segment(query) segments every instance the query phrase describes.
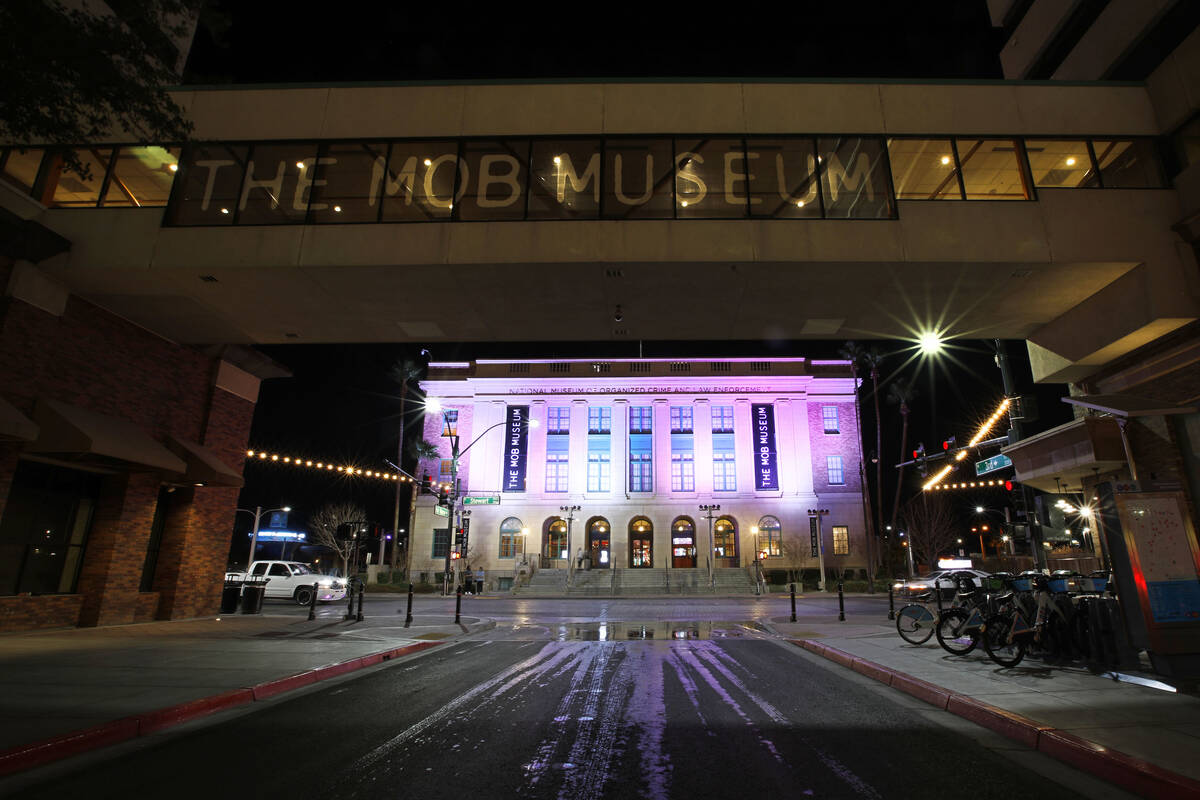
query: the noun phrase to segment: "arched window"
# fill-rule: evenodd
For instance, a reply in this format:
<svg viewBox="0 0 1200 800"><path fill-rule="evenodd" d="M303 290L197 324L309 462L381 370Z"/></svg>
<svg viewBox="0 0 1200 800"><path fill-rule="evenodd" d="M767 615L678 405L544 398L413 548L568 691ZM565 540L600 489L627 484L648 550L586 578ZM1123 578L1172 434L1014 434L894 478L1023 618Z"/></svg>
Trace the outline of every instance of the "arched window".
<svg viewBox="0 0 1200 800"><path fill-rule="evenodd" d="M566 559L570 557L567 551L567 522L560 517L553 517L546 520L544 524L544 533L543 537L544 545L543 554L545 558L556 559Z"/></svg>
<svg viewBox="0 0 1200 800"><path fill-rule="evenodd" d="M518 538L523 542L523 534L528 532L523 528L522 521L514 517L508 517L500 525L499 558L515 558L518 552Z"/></svg>
<svg viewBox="0 0 1200 800"><path fill-rule="evenodd" d="M714 521L713 537L714 556L719 558L723 557L728 558L737 557L737 529L735 520L728 516L723 516Z"/></svg>
<svg viewBox="0 0 1200 800"><path fill-rule="evenodd" d="M758 521L757 546L758 552L765 557L778 557L782 555L781 538L781 526L779 520L773 516L764 516Z"/></svg>
<svg viewBox="0 0 1200 800"><path fill-rule="evenodd" d="M629 522L630 559L630 566L636 568L650 568L653 564L653 524L647 517L637 517Z"/></svg>

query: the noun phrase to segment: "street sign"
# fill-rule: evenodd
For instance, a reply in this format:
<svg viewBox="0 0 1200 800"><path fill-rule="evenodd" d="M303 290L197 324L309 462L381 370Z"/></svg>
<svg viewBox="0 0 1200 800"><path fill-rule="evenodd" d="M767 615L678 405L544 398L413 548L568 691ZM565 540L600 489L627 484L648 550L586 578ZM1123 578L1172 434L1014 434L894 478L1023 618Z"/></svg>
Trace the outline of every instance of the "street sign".
<svg viewBox="0 0 1200 800"><path fill-rule="evenodd" d="M1011 466L1013 462L1009 456L999 454L976 463L975 467L977 476L981 476L988 473Z"/></svg>
<svg viewBox="0 0 1200 800"><path fill-rule="evenodd" d="M810 517L811 556L815 558L819 557L818 524L817 517Z"/></svg>
<svg viewBox="0 0 1200 800"><path fill-rule="evenodd" d="M449 508L446 506L440 505L435 505L434 510L435 514L439 516L445 517L449 517Z"/></svg>
<svg viewBox="0 0 1200 800"><path fill-rule="evenodd" d="M466 496L462 498L463 505L496 505L500 504L500 496Z"/></svg>

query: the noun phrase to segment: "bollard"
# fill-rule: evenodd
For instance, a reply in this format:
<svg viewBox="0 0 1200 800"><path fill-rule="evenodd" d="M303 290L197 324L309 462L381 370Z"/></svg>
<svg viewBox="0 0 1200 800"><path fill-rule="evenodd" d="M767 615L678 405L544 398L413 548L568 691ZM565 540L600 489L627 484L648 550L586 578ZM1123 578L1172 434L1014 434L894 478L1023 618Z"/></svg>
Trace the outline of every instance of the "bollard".
<svg viewBox="0 0 1200 800"><path fill-rule="evenodd" d="M840 580L837 585L839 606L839 621L845 621L843 588L843 584Z"/></svg>
<svg viewBox="0 0 1200 800"><path fill-rule="evenodd" d="M895 620L894 595L892 585L889 583L888 593L889 597L889 607L888 620Z"/></svg>
<svg viewBox="0 0 1200 800"><path fill-rule="evenodd" d="M364 618L363 613L363 604L365 592L365 583L360 580L358 588L358 611L356 617L356 622L362 622Z"/></svg>
<svg viewBox="0 0 1200 800"><path fill-rule="evenodd" d="M460 624L462 597L462 590L460 586L456 591L456 599L455 624Z"/></svg>
<svg viewBox="0 0 1200 800"><path fill-rule="evenodd" d="M316 616L315 613L319 591L319 583L314 583L312 588L313 588L312 596L310 600L309 606L308 621L314 621Z"/></svg>
<svg viewBox="0 0 1200 800"><path fill-rule="evenodd" d="M343 619L347 621L355 619L354 610L354 596L355 582L353 578L349 578L347 586L347 594L348 604L346 612L344 615Z"/></svg>
<svg viewBox="0 0 1200 800"><path fill-rule="evenodd" d="M410 583L408 592L407 603L407 607L405 623L406 626L410 625L413 619L412 613L413 597L413 584Z"/></svg>
<svg viewBox="0 0 1200 800"><path fill-rule="evenodd" d="M791 605L791 621L796 623L796 607L795 590L796 586L795 582L790 583Z"/></svg>

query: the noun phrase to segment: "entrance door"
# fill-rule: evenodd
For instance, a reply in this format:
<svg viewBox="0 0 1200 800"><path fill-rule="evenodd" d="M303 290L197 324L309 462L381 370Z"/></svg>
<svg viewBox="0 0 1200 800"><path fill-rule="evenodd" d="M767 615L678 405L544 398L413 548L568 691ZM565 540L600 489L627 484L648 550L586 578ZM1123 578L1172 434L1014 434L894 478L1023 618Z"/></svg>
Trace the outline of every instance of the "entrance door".
<svg viewBox="0 0 1200 800"><path fill-rule="evenodd" d="M636 568L647 568L652 567L652 539L635 537L631 541L631 547L630 566Z"/></svg>
<svg viewBox="0 0 1200 800"><path fill-rule="evenodd" d="M592 569L603 568L610 568L610 541L606 532L593 531L591 535L590 549L591 565Z"/></svg>
<svg viewBox="0 0 1200 800"><path fill-rule="evenodd" d="M689 529L682 531L677 529L672 531L672 567L677 568L696 568L696 549L694 537L694 532Z"/></svg>

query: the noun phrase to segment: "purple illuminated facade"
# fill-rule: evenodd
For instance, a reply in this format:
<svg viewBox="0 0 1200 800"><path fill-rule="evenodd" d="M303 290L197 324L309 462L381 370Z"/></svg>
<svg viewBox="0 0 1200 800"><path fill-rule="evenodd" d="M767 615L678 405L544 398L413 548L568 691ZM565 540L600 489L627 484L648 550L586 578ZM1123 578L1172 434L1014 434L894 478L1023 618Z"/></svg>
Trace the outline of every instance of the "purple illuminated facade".
<svg viewBox="0 0 1200 800"><path fill-rule="evenodd" d="M446 415L427 414L423 438L441 447L442 460L421 462L420 472L449 483L451 471L448 425L454 426L460 441L459 492L469 531L466 564L485 569L492 589L504 588L524 563L535 571L566 567L570 556L586 556L592 570L706 569L711 536L714 569L751 569L758 552L765 570L818 567L812 552L808 509L829 509L820 526L827 570L866 569L860 438L855 417L853 383L847 362L796 358L728 359L492 360L432 364L422 390L440 401ZM431 579L444 568L446 548L453 546L445 517L435 515L433 498L420 498L414 530L413 568ZM719 505L711 519L700 505Z"/></svg>

